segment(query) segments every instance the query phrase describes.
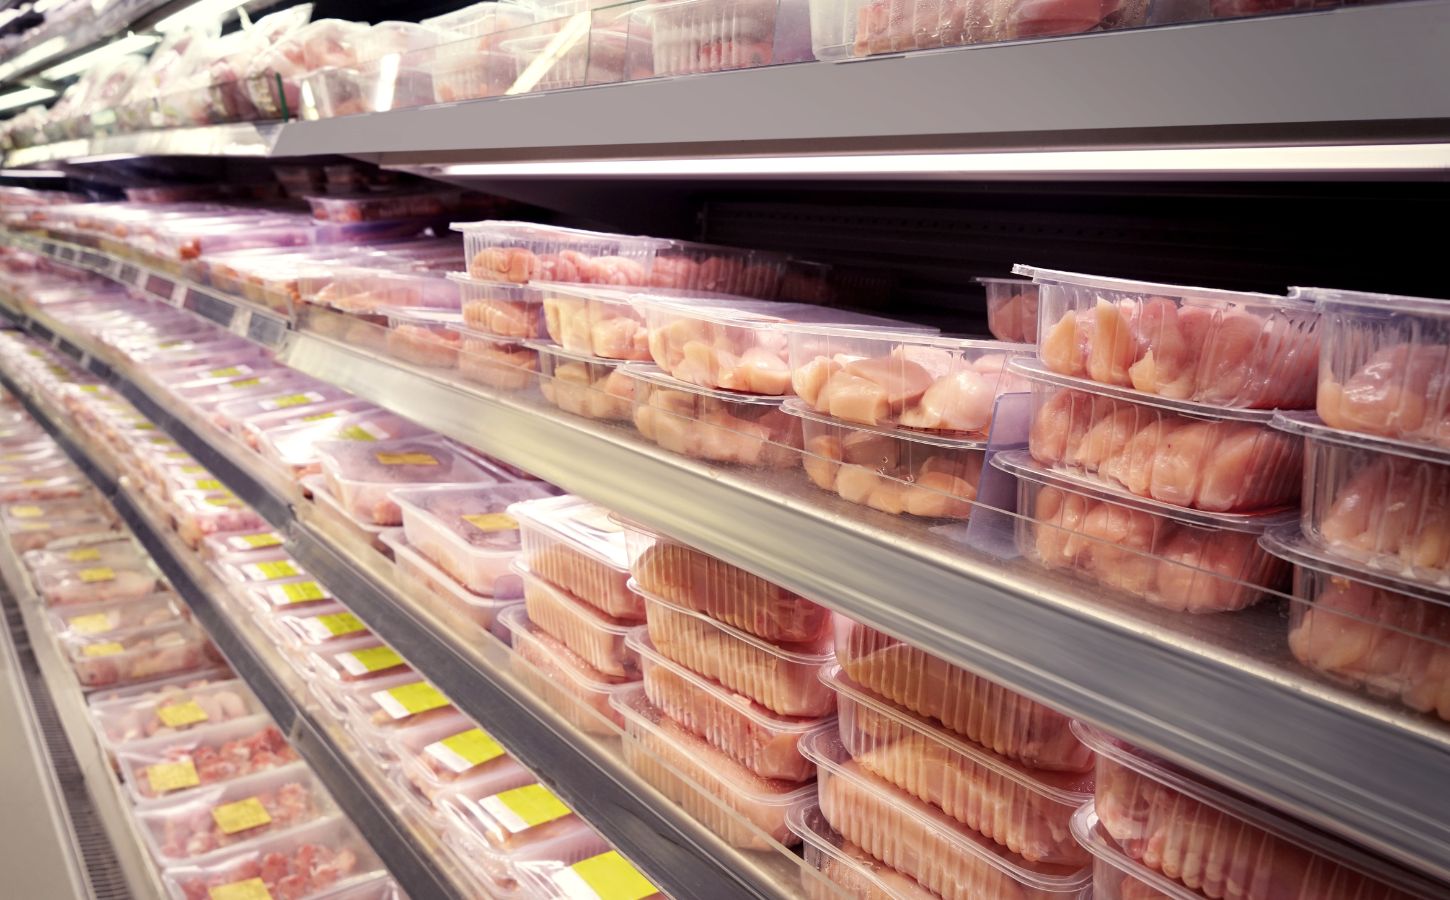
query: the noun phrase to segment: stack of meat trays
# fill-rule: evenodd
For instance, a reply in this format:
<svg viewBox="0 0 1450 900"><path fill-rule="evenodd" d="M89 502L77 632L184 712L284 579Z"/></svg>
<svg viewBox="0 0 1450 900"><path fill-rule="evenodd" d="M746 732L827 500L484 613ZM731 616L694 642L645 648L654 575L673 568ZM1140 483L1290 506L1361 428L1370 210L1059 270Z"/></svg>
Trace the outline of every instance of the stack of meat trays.
<svg viewBox="0 0 1450 900"><path fill-rule="evenodd" d="M1039 287L1035 282L1025 279L981 277L974 280L985 289L989 332L999 340L1020 343L1036 343L1038 331Z"/></svg>
<svg viewBox="0 0 1450 900"><path fill-rule="evenodd" d="M1304 409L1312 405L1319 346L1318 312L1302 299L1135 282L1017 266L1041 285L1039 311L1042 321L1037 359L1015 359L1008 369L1031 384L1033 409L1028 451L997 454L992 463L1018 477L1017 543L1022 554L1040 565L1117 592L1131 600L1177 612L1222 613L1248 608L1286 585L1288 565L1260 548L1258 540L1266 531L1294 520L1302 486L1303 439L1272 427L1274 411Z"/></svg>
<svg viewBox="0 0 1450 900"><path fill-rule="evenodd" d="M831 659L831 622L828 610L783 588L666 537L629 524L628 533L633 588L643 597L648 626L631 632L626 645L640 656L643 684L613 696L613 705L625 722L625 760L651 784L733 845L758 851L799 842L785 824L789 810L813 796L814 767L801 753L803 738L831 721L836 697L818 678Z"/></svg>
<svg viewBox="0 0 1450 900"><path fill-rule="evenodd" d="M1320 363L1316 413L1276 416L1275 426L1305 442L1304 506L1300 526L1265 535L1262 546L1294 567L1293 601L1289 621L1289 646L1299 662L1331 678L1444 720L1450 720L1450 301L1302 289L1296 293L1316 300L1322 316L1323 346Z"/></svg>
<svg viewBox="0 0 1450 900"><path fill-rule="evenodd" d="M593 734L614 734L623 722L608 702L619 686L641 679L639 654L625 643L630 631L645 620L644 599L631 588L624 531L604 509L571 494L512 504L507 511L520 525L523 547L511 570L522 581L523 609L506 609L500 617L510 631L518 675L534 692L548 699L555 710L580 729Z"/></svg>
<svg viewBox="0 0 1450 900"><path fill-rule="evenodd" d="M837 696L839 727L816 730L802 741L803 755L818 768L818 796L791 812L789 827L806 843L806 860L816 871L803 872L807 888L822 877L859 896L926 897L966 900L985 897L1043 900L1077 900L1091 895L1088 853L1071 836L1070 821L1077 808L1091 798L1093 754L1072 732L1070 720L1057 712L875 630L836 615L835 666L822 673L820 682Z"/></svg>
<svg viewBox="0 0 1450 900"><path fill-rule="evenodd" d="M803 466L812 483L846 500L890 514L935 519L967 520L976 500L997 399L1003 393L1024 390L1023 383L1005 372L1009 359L1030 354L1031 345L942 337L928 333L874 328L811 328L796 326L790 332L791 386L797 396L784 407L804 428Z"/></svg>

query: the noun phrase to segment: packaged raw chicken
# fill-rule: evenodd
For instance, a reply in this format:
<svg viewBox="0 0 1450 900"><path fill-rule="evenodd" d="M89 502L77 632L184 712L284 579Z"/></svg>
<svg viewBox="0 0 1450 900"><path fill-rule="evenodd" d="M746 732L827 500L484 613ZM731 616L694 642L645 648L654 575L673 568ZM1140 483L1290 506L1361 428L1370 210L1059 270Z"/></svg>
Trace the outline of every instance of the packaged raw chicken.
<svg viewBox="0 0 1450 900"><path fill-rule="evenodd" d="M649 360L648 338L643 314L634 308L628 289L551 283L540 286L547 336L571 355L622 360Z"/></svg>
<svg viewBox="0 0 1450 900"><path fill-rule="evenodd" d="M34 572L98 566L118 566L124 568L142 568L150 558L134 540L119 535L114 539L80 542L62 549L29 551L22 556L25 567Z"/></svg>
<svg viewBox="0 0 1450 900"><path fill-rule="evenodd" d="M624 527L612 519L608 511L577 496L563 495L513 504L506 510L520 525L523 550L522 559L532 573L616 618L637 621L644 617L643 601L630 587L629 555Z"/></svg>
<svg viewBox="0 0 1450 900"><path fill-rule="evenodd" d="M577 893L581 882L594 894L601 895L622 888L629 896L644 900L666 900L667 895L660 891L626 859L616 851L608 850L570 865L558 860L538 861L521 861L514 870L519 880L529 890L529 896L554 900L568 900Z"/></svg>
<svg viewBox="0 0 1450 900"><path fill-rule="evenodd" d="M318 672L316 658L308 674L308 686L313 696L327 713L340 721L349 732L354 732L354 718L368 718L379 709L370 695L377 690L412 684L420 681L417 673L409 667L391 667L377 676L345 680L328 676L325 670ZM368 757L383 766L390 767L393 761L386 734L378 734L382 743L358 745ZM371 723L364 723L368 729L377 731ZM385 665L380 656L377 664L381 667ZM364 703L369 707L365 713L361 711ZM363 657L369 663L374 661Z"/></svg>
<svg viewBox="0 0 1450 900"><path fill-rule="evenodd" d="M645 599L649 639L661 655L699 674L718 681L780 715L811 717L828 715L835 709L835 694L818 680L819 672L831 661L830 637L807 643L774 644L719 622L710 617L641 591Z"/></svg>
<svg viewBox="0 0 1450 900"><path fill-rule="evenodd" d="M622 9L601 3L594 4L587 19L567 5L561 8L572 16L561 24L551 21L516 29L499 42L500 49L513 55L518 76L504 92L511 93L560 90L585 86L616 83L624 79L631 43L644 43L631 40L627 8Z"/></svg>
<svg viewBox="0 0 1450 900"><path fill-rule="evenodd" d="M307 653L313 648L323 646L341 646L343 642L353 643L362 638L375 638L363 621L340 604L305 605L296 611L279 611L267 621L265 628L271 632L282 646L298 655Z"/></svg>
<svg viewBox="0 0 1450 900"><path fill-rule="evenodd" d="M351 314L385 313L408 310L459 310L458 294L448 279L430 270L411 268L394 269L384 268L382 264L345 266L331 265L325 277L327 283L310 294L305 293L310 289L299 284L299 290L311 303ZM325 276L314 276L319 282Z"/></svg>
<svg viewBox="0 0 1450 900"><path fill-rule="evenodd" d="M1228 407L1256 409L1308 409L1319 364L1319 313L1304 299L1129 281L1017 265L1013 272L1031 277L1041 285L1039 356L1049 371L1175 399Z"/></svg>
<svg viewBox="0 0 1450 900"><path fill-rule="evenodd" d="M1036 769L1081 772L1092 767L1092 753L1073 734L1067 717L984 678L932 656L911 645L836 614L835 656L845 674L856 684L911 711L940 721L945 727L975 743Z"/></svg>
<svg viewBox="0 0 1450 900"><path fill-rule="evenodd" d="M153 857L163 866L210 856L221 849L247 843L265 835L275 834L338 812L330 797L304 763L297 763L195 791L184 800L136 810L135 821Z"/></svg>
<svg viewBox="0 0 1450 900"><path fill-rule="evenodd" d="M523 340L549 337L543 303L544 294L541 288L493 281L477 280L460 273L449 273L449 278L457 283L464 321L467 326L484 333Z"/></svg>
<svg viewBox="0 0 1450 900"><path fill-rule="evenodd" d="M450 311L414 310L400 310L389 314L385 345L389 355L399 360L428 368L452 369L457 367L462 337L455 329L461 322L460 314Z"/></svg>
<svg viewBox="0 0 1450 900"><path fill-rule="evenodd" d="M662 77L799 62L811 59L809 4L804 0L677 0L670 2L644 5L634 8L634 22L649 29L652 40L653 75Z"/></svg>
<svg viewBox="0 0 1450 900"><path fill-rule="evenodd" d="M525 346L538 355L540 366L539 387L546 401L566 412L587 418L611 421L629 421L632 415L636 383L629 368L619 361L577 356L549 344L529 342Z"/></svg>
<svg viewBox="0 0 1450 900"><path fill-rule="evenodd" d="M1274 420L1275 427L1304 437L1306 453L1302 526L1304 535L1318 546L1382 571L1439 587L1450 587L1450 453L1428 446L1346 432L1326 426L1311 414L1280 414Z"/></svg>
<svg viewBox="0 0 1450 900"><path fill-rule="evenodd" d="M639 663L637 653L626 647L625 639L631 629L639 621L614 618L549 583L536 575L520 562L514 562L514 570L523 580L525 607L531 622L557 640L590 665L604 674L629 679L638 677Z"/></svg>
<svg viewBox="0 0 1450 900"><path fill-rule="evenodd" d="M802 841L804 861L808 869L802 871L802 885L807 900L836 900L843 894L868 900L937 900L937 895L922 887L915 879L887 866L841 836L825 819L818 805L811 803L794 807L787 813L787 826Z"/></svg>
<svg viewBox="0 0 1450 900"><path fill-rule="evenodd" d="M229 491L182 491L173 494L170 509L179 535L188 546L196 548L205 536L220 532L252 531L267 528L267 523L260 515Z"/></svg>
<svg viewBox="0 0 1450 900"><path fill-rule="evenodd" d="M275 530L268 529L258 531L246 530L238 532L227 532L212 534L203 539L198 549L202 559L212 562L224 560L246 562L269 558L285 545L285 537Z"/></svg>
<svg viewBox="0 0 1450 900"><path fill-rule="evenodd" d="M311 578L297 578L268 583L250 583L242 587L238 594L252 610L254 615L271 617L281 610L291 611L304 606L334 603L335 599L325 587Z"/></svg>
<svg viewBox="0 0 1450 900"><path fill-rule="evenodd" d="M1086 724L1074 722L1074 730L1097 754L1095 805L1101 827L1128 857L1216 900L1308 900L1312 898L1351 897L1366 900L1401 900L1434 894L1400 889L1396 883L1401 876L1359 851L1193 777Z"/></svg>
<svg viewBox="0 0 1450 900"><path fill-rule="evenodd" d="M1071 837L1069 821L1076 808L1091 798L1092 778L1084 774L1034 770L964 740L936 724L873 696L834 667L821 676L837 693L840 742L855 764L945 812L948 816L1028 860L1077 866L1088 862L1088 855Z"/></svg>
<svg viewBox="0 0 1450 900"><path fill-rule="evenodd" d="M629 647L639 655L645 693L652 705L669 717L763 778L802 782L814 778L814 767L799 754L798 745L801 736L821 724L825 719L778 716L746 697L730 691L717 682L699 675L659 654L649 640L646 629L636 628L628 638Z"/></svg>
<svg viewBox="0 0 1450 900"><path fill-rule="evenodd" d="M378 748L387 748L387 758L391 758L393 738L401 729L448 717L456 711L447 697L431 684L414 676L413 680L407 683L383 687L376 686L372 692L356 691L343 695L349 710L347 725L350 732L376 756Z"/></svg>
<svg viewBox="0 0 1450 900"><path fill-rule="evenodd" d="M201 630L189 622L178 620L118 634L76 635L63 643L81 685L87 689L149 680L182 672L213 667L222 660Z"/></svg>
<svg viewBox="0 0 1450 900"><path fill-rule="evenodd" d="M240 424L240 433L247 445L255 451L264 452L264 445L273 434L283 433L294 427L310 423L324 422L351 414L377 409L365 401L353 398L302 406L283 406L272 412L258 415L243 420Z"/></svg>
<svg viewBox="0 0 1450 900"><path fill-rule="evenodd" d="M253 844L201 862L166 868L162 878L171 900L214 900L224 886L239 885L233 896L264 896L280 900L307 900L314 897L353 897L344 888L356 889L359 900L384 900L388 897L385 871L367 844L344 816L328 817L283 834L269 835Z"/></svg>
<svg viewBox="0 0 1450 900"><path fill-rule="evenodd" d="M458 353L458 372L463 379L502 391L511 392L523 391L536 382L540 368L538 351L510 338L502 338L465 328L454 327L461 340Z"/></svg>
<svg viewBox="0 0 1450 900"><path fill-rule="evenodd" d="M1295 288L1293 296L1313 301L1323 318L1323 347L1319 360L1317 397L1314 405L1323 421L1332 427L1450 449L1450 306L1445 301L1343 291Z"/></svg>
<svg viewBox="0 0 1450 900"><path fill-rule="evenodd" d="M985 436L990 427L997 395L1027 387L1006 373L1006 365L1012 358L1031 354L1027 345L882 330L797 326L789 329L791 387L809 408L839 420L870 426L895 425L916 430Z"/></svg>
<svg viewBox="0 0 1450 900"><path fill-rule="evenodd" d="M601 673L529 621L526 611L519 605L500 612L499 619L511 634L514 657L512 669L514 675L532 692L545 700L554 711L571 724L590 734L612 736L624 725L621 716L610 707L609 699L627 679Z"/></svg>
<svg viewBox="0 0 1450 900"><path fill-rule="evenodd" d="M115 527L114 516L108 512L65 516L50 518L15 518L10 510L17 508L23 510L39 508L32 505L22 504L15 507L7 507L1 521L12 548L15 552L24 552L45 547L57 541L74 536L111 533Z"/></svg>
<svg viewBox="0 0 1450 900"><path fill-rule="evenodd" d="M341 389L318 381L294 390L284 390L220 404L213 413L213 421L223 429L239 434L243 433L247 423L257 418L288 410L296 410L298 416L309 415L320 410L323 406L350 400L350 395Z"/></svg>
<svg viewBox="0 0 1450 900"><path fill-rule="evenodd" d="M520 603L523 593L522 581L512 572L493 584L493 596L474 595L413 548L399 529L390 529L381 535L382 542L392 549L400 582L412 598L463 634L477 628L504 638L506 634L498 623L498 615L506 608Z"/></svg>
<svg viewBox="0 0 1450 900"><path fill-rule="evenodd" d="M847 424L810 410L798 399L785 401L783 411L801 421L803 444L801 462L812 483L851 502L896 515L904 514L929 518L964 519L970 517L980 481L986 445L985 441L914 432L896 428L880 428Z"/></svg>
<svg viewBox="0 0 1450 900"><path fill-rule="evenodd" d="M633 420L641 435L664 449L690 457L717 462L781 469L794 466L802 443L800 421L782 411L781 398L739 394L699 387L674 378L653 367L631 366L624 371L633 382Z"/></svg>
<svg viewBox="0 0 1450 900"><path fill-rule="evenodd" d="M825 638L831 633L831 613L820 605L719 559L652 532L636 524L623 522L632 576L642 588L669 601L704 614L769 641L810 642Z"/></svg>
<svg viewBox="0 0 1450 900"><path fill-rule="evenodd" d="M138 558L128 561L96 565L85 562L57 564L33 571L33 579L37 589L46 603L52 606L73 606L139 599L150 594L158 588L160 582L156 572L147 559Z"/></svg>
<svg viewBox="0 0 1450 900"><path fill-rule="evenodd" d="M415 218L444 218L457 210L462 199L462 190L442 188L423 189L347 196L330 195L306 197L314 218L319 221L350 222Z"/></svg>
<svg viewBox="0 0 1450 900"><path fill-rule="evenodd" d="M272 583L307 577L307 573L290 555L283 547L272 547L224 554L208 565L219 579L229 584Z"/></svg>
<svg viewBox="0 0 1450 900"><path fill-rule="evenodd" d="M304 421L265 434L260 441L261 455L297 478L321 470L321 461L317 445L342 440L359 442L365 444L421 436L429 433L425 428L391 412L375 408L354 411L318 412Z"/></svg>
<svg viewBox="0 0 1450 900"><path fill-rule="evenodd" d="M428 484L496 484L502 479L450 444L438 438L419 437L376 442L347 440L323 442L316 446L329 489L356 520L376 525L402 525L401 509L390 498L391 490L401 487Z"/></svg>
<svg viewBox="0 0 1450 900"><path fill-rule="evenodd" d="M1090 802L1083 805L1074 815L1071 822L1074 835L1082 846L1093 855L1093 900L1205 900L1205 894L1192 890L1131 858L1118 847L1100 824L1094 803Z"/></svg>
<svg viewBox="0 0 1450 900"><path fill-rule="evenodd" d="M186 681L174 681L135 699L115 699L92 703L91 712L99 735L107 746L113 748L136 741L180 732L262 714L265 710L241 680L227 680L192 686ZM206 680L187 676L194 681Z"/></svg>
<svg viewBox="0 0 1450 900"><path fill-rule="evenodd" d="M380 539L387 527L356 519L329 490L324 477L319 475L310 475L301 479L299 483L305 496L310 496L313 502L314 523L335 539L361 546L370 546L379 550L385 549Z"/></svg>
<svg viewBox="0 0 1450 900"><path fill-rule="evenodd" d="M310 654L312 669L321 681L335 688L392 677L411 671L405 659L373 635L364 635L355 639L315 648Z"/></svg>
<svg viewBox="0 0 1450 900"><path fill-rule="evenodd" d="M1335 680L1450 721L1450 592L1372 570L1314 547L1296 533L1271 532L1263 538L1264 549L1294 566L1293 602L1290 607L1289 647L1297 660Z"/></svg>
<svg viewBox="0 0 1450 900"><path fill-rule="evenodd" d="M265 715L234 719L226 723L200 727L179 735L164 735L134 743L118 749L117 759L129 792L139 805L158 799L187 796L201 786L227 781L294 762L299 758L278 729Z"/></svg>
<svg viewBox="0 0 1450 900"><path fill-rule="evenodd" d="M0 477L0 503L16 503L81 497L92 489L91 482L70 465L38 471L22 476Z"/></svg>
<svg viewBox="0 0 1450 900"><path fill-rule="evenodd" d="M64 606L51 610L50 622L54 635L62 641L100 638L131 631L135 629L180 622L189 616L189 610L174 593L162 591L137 600L112 601L90 605Z"/></svg>
<svg viewBox="0 0 1450 900"><path fill-rule="evenodd" d="M1103 490L1047 470L1019 450L995 455L994 465L1018 479L1016 538L1019 552L1045 568L1062 571L1174 612L1212 613L1236 611L1255 604L1286 584L1287 566L1257 545L1261 534L1294 520L1293 512L1247 515L1197 512Z"/></svg>
<svg viewBox="0 0 1450 900"><path fill-rule="evenodd" d="M225 681L237 680L235 674L224 666L218 666L207 670L170 677L140 684L95 691L88 694L87 699L91 709L118 702L138 702L163 698L177 691L197 689Z"/></svg>
<svg viewBox="0 0 1450 900"><path fill-rule="evenodd" d="M668 243L660 239L600 233L524 222L487 221L472 223L453 223L453 230L464 232L469 275L474 279L517 284L540 282L578 283L617 286L645 286L656 249Z"/></svg>
<svg viewBox="0 0 1450 900"><path fill-rule="evenodd" d="M443 800L456 798L463 793L487 795L528 783L535 779L490 734L461 713L452 712L445 716L397 729L390 739L392 752L398 758L407 779L429 804L441 808Z"/></svg>
<svg viewBox="0 0 1450 900"><path fill-rule="evenodd" d="M487 596L520 597L518 579L511 573L510 566L523 548L519 524L507 511L510 504L553 496L556 491L540 483L519 482L485 486L448 486L394 491L393 498L402 510L403 526L409 544L470 591ZM505 591L497 592L502 581Z"/></svg>
<svg viewBox="0 0 1450 900"><path fill-rule="evenodd" d="M1032 382L1034 408L1028 444L1032 457L1042 464L1069 473L1093 476L1103 484L1176 506L1213 512L1238 513L1278 509L1298 502L1303 464L1302 439L1271 427L1272 412L1213 408L1160 398L1134 398L1131 392L1048 372L1036 362L1018 360L1012 366Z"/></svg>
<svg viewBox="0 0 1450 900"><path fill-rule="evenodd" d="M974 280L985 288L988 326L993 336L1002 341L1031 344L1037 342L1038 328L1039 286L1031 280L1022 279L978 277Z"/></svg>
<svg viewBox="0 0 1450 900"><path fill-rule="evenodd" d="M784 823L789 807L809 800L814 791L812 785L761 777L672 719L650 704L641 685L619 691L610 701L626 722L623 746L625 763L655 788L733 846L748 849L768 850L772 840L791 846L798 842Z"/></svg>
<svg viewBox="0 0 1450 900"><path fill-rule="evenodd" d="M814 732L801 741L804 754L818 765L820 811L827 823L848 841L946 900L976 900L987 897L997 900L1083 900L1090 895L1090 870L1081 867L1031 862L990 841L934 807L870 773L850 757L834 729Z"/></svg>

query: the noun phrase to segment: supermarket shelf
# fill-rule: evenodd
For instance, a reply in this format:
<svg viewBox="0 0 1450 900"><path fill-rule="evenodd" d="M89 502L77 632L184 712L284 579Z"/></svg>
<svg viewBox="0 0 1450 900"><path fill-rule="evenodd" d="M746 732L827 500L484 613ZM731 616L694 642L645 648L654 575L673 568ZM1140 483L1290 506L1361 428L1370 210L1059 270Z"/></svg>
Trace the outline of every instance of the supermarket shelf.
<svg viewBox="0 0 1450 900"><path fill-rule="evenodd" d="M259 157L271 155L282 125L275 123L252 123L248 122L97 136L11 150L6 157L6 167L22 167L54 162L83 163L103 157L132 155L221 156Z"/></svg>

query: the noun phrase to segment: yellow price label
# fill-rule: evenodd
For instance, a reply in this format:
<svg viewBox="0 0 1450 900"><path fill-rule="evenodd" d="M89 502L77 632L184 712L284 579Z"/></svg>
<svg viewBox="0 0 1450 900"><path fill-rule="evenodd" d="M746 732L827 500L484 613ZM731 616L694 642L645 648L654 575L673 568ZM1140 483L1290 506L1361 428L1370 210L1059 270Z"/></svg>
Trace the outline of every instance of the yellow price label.
<svg viewBox="0 0 1450 900"><path fill-rule="evenodd" d="M182 702L159 707L156 711L158 717L168 728L181 728L202 722L208 721L209 717L205 710L194 700Z"/></svg>
<svg viewBox="0 0 1450 900"><path fill-rule="evenodd" d="M250 378L223 383L220 387L225 390L236 390L259 385L262 383L260 378Z"/></svg>
<svg viewBox="0 0 1450 900"><path fill-rule="evenodd" d="M609 851L582 861L556 873L554 877L556 884L570 900L641 900L659 893L658 889L627 860L616 851Z"/></svg>
<svg viewBox="0 0 1450 900"><path fill-rule="evenodd" d="M270 581L302 575L303 573L290 559L242 565L242 571L252 580L263 580Z"/></svg>
<svg viewBox="0 0 1450 900"><path fill-rule="evenodd" d="M150 766L145 770L147 780L153 792L157 794L162 794L197 786L201 782L193 763L189 759L180 762L162 763Z"/></svg>
<svg viewBox="0 0 1450 900"><path fill-rule="evenodd" d="M517 520L507 513L491 513L487 514L474 514L461 516L462 520L485 532L498 532L518 530L519 526Z"/></svg>
<svg viewBox="0 0 1450 900"><path fill-rule="evenodd" d="M269 401L273 409L282 409L305 405L316 402L320 399L320 395L313 393L299 393L276 398Z"/></svg>
<svg viewBox="0 0 1450 900"><path fill-rule="evenodd" d="M26 487L31 487L47 485L51 482L51 479L45 478L29 478L20 482L21 486Z"/></svg>
<svg viewBox="0 0 1450 900"><path fill-rule="evenodd" d="M376 454L377 461L381 464L388 466L403 465L434 466L439 465L439 461L432 455L420 452L381 452Z"/></svg>
<svg viewBox="0 0 1450 900"><path fill-rule="evenodd" d="M348 612L316 616L314 621L329 634L335 637L348 635L366 630L366 625L355 614Z"/></svg>
<svg viewBox="0 0 1450 900"><path fill-rule="evenodd" d="M213 818L221 831L228 835L270 824L273 819L258 797L251 797L246 799L214 807L212 811Z"/></svg>
<svg viewBox="0 0 1450 900"><path fill-rule="evenodd" d="M12 507L10 511L11 516L17 518L37 518L44 515L44 510L37 506L20 506L18 507Z"/></svg>
<svg viewBox="0 0 1450 900"><path fill-rule="evenodd" d="M115 580L116 576L114 569L107 567L92 567L88 568L80 569L77 574L82 583L100 583Z"/></svg>
<svg viewBox="0 0 1450 900"><path fill-rule="evenodd" d="M207 470L204 466L198 465L185 465L180 468L180 473L184 475L195 475L208 474Z"/></svg>
<svg viewBox="0 0 1450 900"><path fill-rule="evenodd" d="M572 810L543 784L532 784L493 795L480 801L481 807L507 828L512 833L516 834L571 814Z"/></svg>
<svg viewBox="0 0 1450 900"><path fill-rule="evenodd" d="M310 602L326 599L328 595L324 589L314 580L304 582L297 582L276 586L268 590L275 606Z"/></svg>
<svg viewBox="0 0 1450 900"><path fill-rule="evenodd" d="M338 434L340 438L354 441L371 442L378 440L376 436L359 425L350 425L339 430Z"/></svg>
<svg viewBox="0 0 1450 900"><path fill-rule="evenodd" d="M233 547L240 549L260 549L280 546L283 542L281 535L271 532L229 537L228 544Z"/></svg>
<svg viewBox="0 0 1450 900"><path fill-rule="evenodd" d="M252 878L247 880L211 887L208 891L209 900L272 900L272 896L261 878Z"/></svg>
<svg viewBox="0 0 1450 900"><path fill-rule="evenodd" d="M306 422L312 422L321 421L334 418L340 415L340 411L332 411L314 414L302 417L301 421Z"/></svg>
<svg viewBox="0 0 1450 900"><path fill-rule="evenodd" d="M223 483L217 479L211 478L209 479L197 479L192 482L192 488L197 490L214 491L225 489Z"/></svg>
<svg viewBox="0 0 1450 900"><path fill-rule="evenodd" d="M241 501L234 496L223 496L219 497L208 497L205 502L209 505L218 507L231 508L238 508L243 505Z"/></svg>
<svg viewBox="0 0 1450 900"><path fill-rule="evenodd" d="M69 561L76 562L98 561L101 555L99 549L95 548L82 548L68 551L66 556Z"/></svg>
<svg viewBox="0 0 1450 900"><path fill-rule="evenodd" d="M338 655L337 660L347 672L355 677L377 672L403 665L406 661L390 647L379 646L366 648Z"/></svg>
<svg viewBox="0 0 1450 900"><path fill-rule="evenodd" d="M460 772L504 756L506 751L493 737L481 728L473 728L451 736L425 748L425 752L442 762L455 772Z"/></svg>
<svg viewBox="0 0 1450 900"><path fill-rule="evenodd" d="M239 376L248 373L249 369L245 371L240 367L227 367L208 371L208 377L215 378L225 378Z"/></svg>
<svg viewBox="0 0 1450 900"><path fill-rule="evenodd" d="M108 632L114 628L112 616L108 613L96 613L75 617L67 621L67 627L76 634L93 635Z"/></svg>
<svg viewBox="0 0 1450 900"><path fill-rule="evenodd" d="M98 384L85 384L77 386L77 390L88 393L97 393L102 387Z"/></svg>
<svg viewBox="0 0 1450 900"><path fill-rule="evenodd" d="M83 655L88 658L109 656L124 653L125 649L123 645L117 642L107 642L87 645L83 648Z"/></svg>
<svg viewBox="0 0 1450 900"><path fill-rule="evenodd" d="M151 431L156 429L156 424L149 422L141 422L133 424L132 429L138 431Z"/></svg>
<svg viewBox="0 0 1450 900"><path fill-rule="evenodd" d="M437 688L426 682L416 682L373 694L373 699L394 719L400 719L449 706L450 702Z"/></svg>

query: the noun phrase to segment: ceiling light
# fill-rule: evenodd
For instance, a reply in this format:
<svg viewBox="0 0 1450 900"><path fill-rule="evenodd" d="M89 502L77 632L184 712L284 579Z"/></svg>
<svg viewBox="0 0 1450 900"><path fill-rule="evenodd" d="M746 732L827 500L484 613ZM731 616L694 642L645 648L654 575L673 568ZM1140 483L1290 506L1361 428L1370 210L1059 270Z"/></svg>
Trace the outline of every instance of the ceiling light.
<svg viewBox="0 0 1450 900"><path fill-rule="evenodd" d="M63 179L69 177L65 172L47 169L0 169L0 177L9 178L31 179L38 178L58 178Z"/></svg>
<svg viewBox="0 0 1450 900"><path fill-rule="evenodd" d="M6 110L30 105L50 99L56 96L57 92L49 88L27 87L22 89L0 95L0 110Z"/></svg>
<svg viewBox="0 0 1450 900"><path fill-rule="evenodd" d="M160 20L154 27L156 31L164 34L200 24L225 24L233 11L243 6L247 0L196 0L198 1Z"/></svg>
<svg viewBox="0 0 1450 900"><path fill-rule="evenodd" d="M153 35L128 35L103 46L46 69L40 74L43 78L53 81L82 73L103 62L131 53L149 49L158 43L160 38Z"/></svg>

